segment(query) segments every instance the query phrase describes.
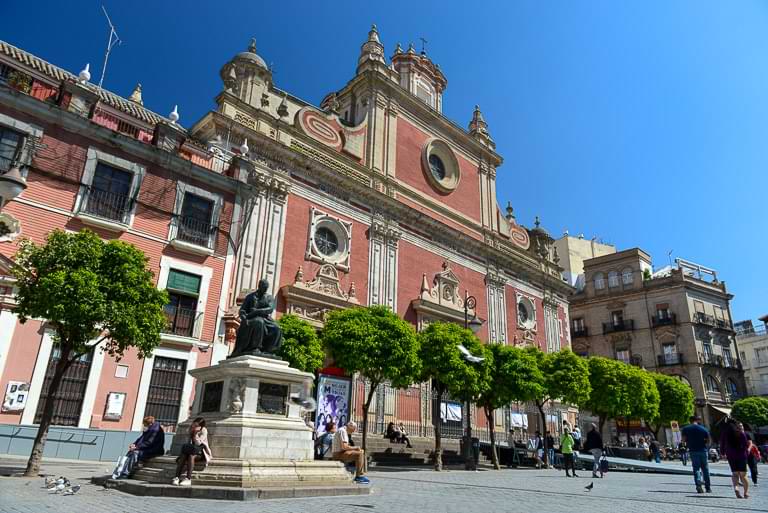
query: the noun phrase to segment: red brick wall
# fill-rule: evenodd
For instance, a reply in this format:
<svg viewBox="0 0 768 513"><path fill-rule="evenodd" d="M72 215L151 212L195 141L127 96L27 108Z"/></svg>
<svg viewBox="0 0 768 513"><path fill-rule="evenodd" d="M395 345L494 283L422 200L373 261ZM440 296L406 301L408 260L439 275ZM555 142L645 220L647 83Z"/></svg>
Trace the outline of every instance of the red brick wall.
<svg viewBox="0 0 768 513"><path fill-rule="evenodd" d="M399 115L397 129L396 178L431 197L453 208L457 211L479 222L481 217L479 183L477 165L468 161L462 156L457 154L461 175L457 189L449 194L443 194L434 189L429 183L422 168L422 150L425 142L431 137Z"/></svg>
<svg viewBox="0 0 768 513"><path fill-rule="evenodd" d="M302 266L304 274L304 280L308 281L314 278L321 264L306 260L305 255L309 238L310 210L312 205L323 212L348 222L352 222L352 241L350 251L350 269L347 273L339 272L341 287L345 293L349 291L350 285L354 282L358 301L362 306L367 303L369 243L367 235L368 226L353 220L344 215L295 195L290 195L288 198L283 258L280 276L280 287L293 283L298 267ZM280 294L278 307L280 311L285 312L285 302Z"/></svg>

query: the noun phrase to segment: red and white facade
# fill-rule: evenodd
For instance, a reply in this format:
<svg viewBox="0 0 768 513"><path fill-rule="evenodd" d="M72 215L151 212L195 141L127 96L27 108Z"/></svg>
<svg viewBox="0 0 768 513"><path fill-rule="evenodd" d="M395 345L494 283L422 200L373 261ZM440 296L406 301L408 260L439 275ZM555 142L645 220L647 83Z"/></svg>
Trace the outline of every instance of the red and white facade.
<svg viewBox="0 0 768 513"><path fill-rule="evenodd" d="M464 322L464 295L476 296L477 306L470 314L485 322L478 335L489 343L536 345L548 351L570 346L567 297L570 287L562 281L551 237L539 227L530 230L516 223L510 206L504 215L497 204L495 177L502 162L478 108L466 131L441 115L445 76L426 55L397 49L388 61L375 27L362 47L356 74L343 89L327 96L317 108L275 87L270 71L253 45L226 63L220 72L224 87L216 99L217 107L187 130L131 102L77 81L49 64L32 70L17 49L0 53L0 63L23 71L52 91L46 100L33 85L26 94L0 86L0 124L24 128L39 142L24 163L29 187L2 210L20 222L22 235L40 241L52 227L76 230L87 225L106 238L121 238L145 250L161 287L167 286L169 273L200 276L197 308L204 313L192 336L165 335L156 356L183 359L187 369L208 365L224 357L234 338L233 307L264 276L278 299L278 315L291 312L321 328L326 311L360 305L384 304L419 328L436 320ZM139 361L130 352L120 363L94 352L78 422L79 427L135 428L152 396L153 361ZM0 413L1 423L31 423L52 349L43 320L20 325L6 308L0 316L0 388L13 381L30 383L30 399L22 413ZM82 196L101 161L137 176L129 187L138 192L135 206L118 228L82 213ZM211 201L217 241L202 249L176 236L186 193ZM125 409L120 421L102 419L110 392L125 392ZM187 416L192 386L186 376L179 406L179 420ZM15 241L0 242L0 254L10 260L15 250ZM92 101L83 114L73 104ZM187 282L173 278L177 288Z"/></svg>

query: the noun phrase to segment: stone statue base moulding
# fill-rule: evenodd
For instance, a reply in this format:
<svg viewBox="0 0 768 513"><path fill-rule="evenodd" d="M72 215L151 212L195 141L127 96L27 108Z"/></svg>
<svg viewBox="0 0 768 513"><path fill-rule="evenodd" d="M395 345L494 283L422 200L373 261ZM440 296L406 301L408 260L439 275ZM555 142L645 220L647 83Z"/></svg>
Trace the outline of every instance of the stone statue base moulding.
<svg viewBox="0 0 768 513"><path fill-rule="evenodd" d="M152 459L135 475L135 479L158 484L170 482L175 473L175 456L179 454L182 445L188 441L187 435L192 420L199 416L205 418L213 461L204 471L202 457L198 459L192 478L193 487L203 486L253 488L290 487L312 489L315 495L359 494L361 487L352 483L352 476L340 462L327 460L314 461L312 432L302 418L300 406L290 403L290 397L296 397L311 386L313 375L290 367L284 361L249 355L224 360L213 366L191 370L190 374L196 378L195 397L191 417L178 425L171 449L171 455Z"/></svg>

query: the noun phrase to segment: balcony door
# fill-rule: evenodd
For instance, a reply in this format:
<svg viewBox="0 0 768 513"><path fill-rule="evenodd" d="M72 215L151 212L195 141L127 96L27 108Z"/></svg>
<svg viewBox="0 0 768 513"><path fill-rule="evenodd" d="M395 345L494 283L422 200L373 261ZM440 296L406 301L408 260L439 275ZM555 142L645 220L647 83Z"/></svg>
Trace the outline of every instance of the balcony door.
<svg viewBox="0 0 768 513"><path fill-rule="evenodd" d="M119 222L125 222L127 215L130 210L130 193L133 177L132 173L99 162L94 173L93 179L85 206L85 212L95 216Z"/></svg>
<svg viewBox="0 0 768 513"><path fill-rule="evenodd" d="M199 316L198 303L202 277L194 274L171 269L169 273L166 289L169 295L169 302L165 309L168 324L165 331L170 334L187 337L194 337L196 325Z"/></svg>

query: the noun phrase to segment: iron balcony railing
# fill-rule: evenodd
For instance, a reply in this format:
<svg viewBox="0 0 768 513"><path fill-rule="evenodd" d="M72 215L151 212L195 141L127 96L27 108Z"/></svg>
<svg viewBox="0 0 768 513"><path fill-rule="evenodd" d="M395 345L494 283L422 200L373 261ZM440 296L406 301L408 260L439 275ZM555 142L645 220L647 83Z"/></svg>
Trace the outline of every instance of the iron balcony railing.
<svg viewBox="0 0 768 513"><path fill-rule="evenodd" d="M203 312L198 312L193 309L180 308L172 305L165 305L164 312L166 316L167 322L166 326L163 331L165 333L184 337L199 338L202 324L202 318Z"/></svg>
<svg viewBox="0 0 768 513"><path fill-rule="evenodd" d="M216 226L202 221L196 218L187 216L175 216L174 223L176 228L175 239L184 242L209 249L213 249L215 244L217 230Z"/></svg>
<svg viewBox="0 0 768 513"><path fill-rule="evenodd" d="M122 223L126 223L128 217L132 207L132 201L129 195L115 193L92 187L86 187L83 196L80 211L86 214Z"/></svg>
<svg viewBox="0 0 768 513"><path fill-rule="evenodd" d="M677 314L671 313L666 316L652 316L652 324L654 327L670 325L677 324L676 315Z"/></svg>
<svg viewBox="0 0 768 513"><path fill-rule="evenodd" d="M715 318L702 312L696 312L694 316L694 322L710 326L715 326Z"/></svg>
<svg viewBox="0 0 768 513"><path fill-rule="evenodd" d="M629 331L634 330L634 321L630 319L625 319L619 322L602 323L603 330L603 334L613 333L614 332Z"/></svg>
<svg viewBox="0 0 768 513"><path fill-rule="evenodd" d="M582 327L578 328L574 328L572 331L572 337L576 338L577 337L587 337L588 335L588 328L586 327Z"/></svg>
<svg viewBox="0 0 768 513"><path fill-rule="evenodd" d="M684 363L683 354L681 353L667 353L658 355L658 366L664 366L681 365Z"/></svg>

